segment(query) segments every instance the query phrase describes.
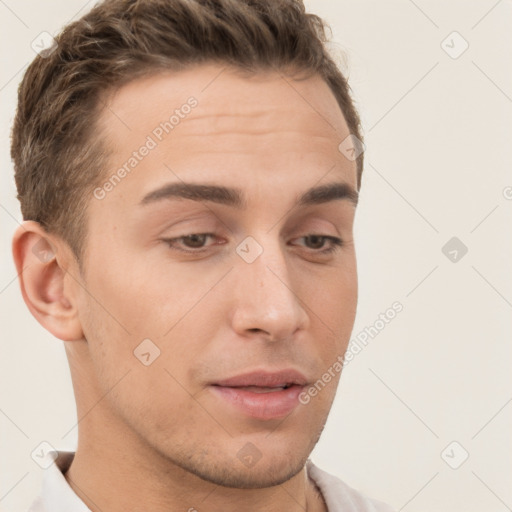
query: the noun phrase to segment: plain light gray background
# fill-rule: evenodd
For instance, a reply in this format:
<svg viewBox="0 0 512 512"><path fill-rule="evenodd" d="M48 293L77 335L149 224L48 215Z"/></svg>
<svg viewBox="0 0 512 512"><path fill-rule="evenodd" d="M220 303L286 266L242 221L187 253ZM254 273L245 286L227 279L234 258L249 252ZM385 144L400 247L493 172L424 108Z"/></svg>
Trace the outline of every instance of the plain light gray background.
<svg viewBox="0 0 512 512"><path fill-rule="evenodd" d="M405 511L501 512L512 508L512 388L510 379L512 312L512 171L512 2L491 0L392 0L309 0L305 5L330 23L334 37L333 52L345 52L343 61L362 117L366 143L365 168L356 224L360 300L353 338L373 324L397 300L404 310L374 336L345 368L336 400L322 437L311 457L318 465L362 491ZM63 343L51 336L33 318L22 300L11 255L10 240L20 218L9 154L9 132L14 113L16 88L28 63L35 57L30 44L43 30L53 34L94 5L80 0L49 0L45 2L0 0L1 40L0 91L1 110L0 147L1 290L0 507L2 511L26 511L39 489L43 471L29 455L44 440L61 450L76 448L76 411ZM468 248L467 254L445 252L441 250L454 236Z"/></svg>

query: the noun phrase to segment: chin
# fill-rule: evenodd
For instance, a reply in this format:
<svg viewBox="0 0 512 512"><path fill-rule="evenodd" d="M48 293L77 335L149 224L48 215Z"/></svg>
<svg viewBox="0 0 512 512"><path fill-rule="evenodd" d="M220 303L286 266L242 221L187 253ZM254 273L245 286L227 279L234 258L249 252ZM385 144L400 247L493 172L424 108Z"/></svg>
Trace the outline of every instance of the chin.
<svg viewBox="0 0 512 512"><path fill-rule="evenodd" d="M248 466L244 464L238 459L232 460L227 460L223 466L218 461L212 462L212 466L204 465L189 470L203 480L225 487L241 489L255 489L266 488L280 485L289 480L302 470L306 462L308 456L298 459L285 456L281 459L274 455L272 458L265 461L261 458L254 465Z"/></svg>

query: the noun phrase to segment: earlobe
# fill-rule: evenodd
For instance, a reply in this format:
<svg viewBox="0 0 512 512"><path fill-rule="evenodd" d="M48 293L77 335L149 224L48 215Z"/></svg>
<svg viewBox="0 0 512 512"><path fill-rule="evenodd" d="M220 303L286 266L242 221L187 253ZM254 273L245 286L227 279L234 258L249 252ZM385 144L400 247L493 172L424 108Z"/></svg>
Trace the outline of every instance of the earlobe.
<svg viewBox="0 0 512 512"><path fill-rule="evenodd" d="M62 242L46 232L40 224L34 221L24 221L16 231L13 237L12 250L23 298L32 314L41 325L55 336L64 341L76 341L84 338L78 314L77 302L71 292L65 286L65 281L67 270L67 259L64 255Z"/></svg>

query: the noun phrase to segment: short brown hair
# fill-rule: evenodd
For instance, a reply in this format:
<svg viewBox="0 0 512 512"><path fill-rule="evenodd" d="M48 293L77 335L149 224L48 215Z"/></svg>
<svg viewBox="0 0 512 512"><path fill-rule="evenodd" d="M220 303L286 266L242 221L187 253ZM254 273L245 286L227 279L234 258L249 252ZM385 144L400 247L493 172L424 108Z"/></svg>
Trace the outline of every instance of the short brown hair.
<svg viewBox="0 0 512 512"><path fill-rule="evenodd" d="M18 89L18 105L12 132L11 156L14 162L16 182L23 218L39 222L47 232L56 233L67 242L80 263L87 235L86 214L92 191L104 174L108 149L97 133L96 123L103 104L101 96L136 78L165 70L179 70L188 66L211 62L226 64L243 71L292 70L320 75L330 87L347 122L350 133L362 141L359 116L354 106L347 81L326 49L326 23L316 15L306 13L302 0L106 0L96 6L79 20L68 25L56 38L57 48L50 54L37 56L28 68ZM359 190L363 166L363 152L357 158L357 185Z"/></svg>

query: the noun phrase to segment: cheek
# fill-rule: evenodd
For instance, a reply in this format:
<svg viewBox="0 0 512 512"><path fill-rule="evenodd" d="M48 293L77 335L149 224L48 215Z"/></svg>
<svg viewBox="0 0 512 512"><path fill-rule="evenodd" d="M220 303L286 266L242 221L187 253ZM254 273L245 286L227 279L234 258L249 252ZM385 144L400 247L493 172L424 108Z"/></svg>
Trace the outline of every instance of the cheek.
<svg viewBox="0 0 512 512"><path fill-rule="evenodd" d="M352 329L355 318L357 307L358 291L357 278L351 275L344 275L338 280L334 280L325 287L323 293L326 314L333 330L341 333L343 337L349 336Z"/></svg>
<svg viewBox="0 0 512 512"><path fill-rule="evenodd" d="M184 343L185 339L178 339L183 333L178 329L164 339L143 337L146 328L141 326L140 333L131 331L129 334L95 301L91 299L85 304L87 312L83 319L84 332L86 336L91 366L89 378L94 380L98 396L105 396L110 406L130 424L139 428L150 428L156 432L168 430L177 411L187 416L194 404L190 399L190 393L196 392L188 382L185 370L191 364L195 356ZM150 324L150 319L146 318L144 324Z"/></svg>
<svg viewBox="0 0 512 512"><path fill-rule="evenodd" d="M126 249L121 250L111 246L106 246L102 252L112 255L109 259L98 257L97 261L103 261L102 265L97 263L92 270L85 286L87 298L107 333L119 342L121 338L131 338L135 341L140 338L139 342L146 338L156 338L161 336L163 330L171 327L173 319L166 308L170 304L180 305L179 292L180 284L169 282L169 276L163 275L161 270L152 268L144 258L135 259L115 257L117 253L128 255ZM91 321L97 320L92 316Z"/></svg>
<svg viewBox="0 0 512 512"><path fill-rule="evenodd" d="M166 396L168 391L178 399L184 391L179 384L189 389L187 370L201 353L203 341L208 339L208 334L212 324L204 319L220 317L208 295L203 297L208 290L208 283L197 284L185 294L181 291L184 287L182 274L173 285L169 285L158 270L133 271L129 275L119 271L120 267L102 270L95 279L87 283L87 291L82 294L80 309L83 313L81 320L85 335L88 342L90 356L105 390L111 387L129 371L123 390L129 389L128 382L137 381L137 387L130 388L134 401L146 401L149 392L154 400L158 389L158 396Z"/></svg>
<svg viewBox="0 0 512 512"><path fill-rule="evenodd" d="M325 279L316 280L305 295L308 299L306 303L311 309L310 314L313 320L316 314L325 324L332 336L336 335L338 349L348 342L356 316L358 293L358 282L355 258L343 263L339 270L334 270L330 273L326 273Z"/></svg>
<svg viewBox="0 0 512 512"><path fill-rule="evenodd" d="M181 324L183 320L198 316L198 311L205 307L203 303L208 297L209 291L224 273L226 269L214 269L203 273L198 280L198 270L189 266L181 266L165 256L165 252L162 247L163 257L155 258L145 257L139 254L101 272L94 286L98 290L102 302L111 314L110 322L121 324L122 330L140 338L161 339L166 339L171 336L176 326ZM153 254L160 254L160 248L154 248Z"/></svg>

